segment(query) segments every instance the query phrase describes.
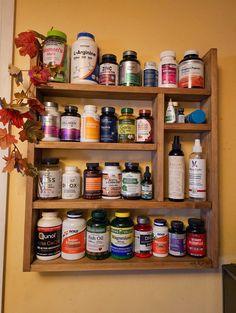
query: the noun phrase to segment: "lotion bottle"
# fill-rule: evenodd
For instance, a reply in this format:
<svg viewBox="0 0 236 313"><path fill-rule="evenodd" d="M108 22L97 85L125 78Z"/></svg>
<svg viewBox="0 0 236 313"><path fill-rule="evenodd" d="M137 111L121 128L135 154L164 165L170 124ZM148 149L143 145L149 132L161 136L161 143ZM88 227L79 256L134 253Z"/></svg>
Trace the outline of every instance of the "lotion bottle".
<svg viewBox="0 0 236 313"><path fill-rule="evenodd" d="M168 103L168 104L165 117L165 123L174 123L176 122L176 118L175 109L173 105L172 99L170 99Z"/></svg>

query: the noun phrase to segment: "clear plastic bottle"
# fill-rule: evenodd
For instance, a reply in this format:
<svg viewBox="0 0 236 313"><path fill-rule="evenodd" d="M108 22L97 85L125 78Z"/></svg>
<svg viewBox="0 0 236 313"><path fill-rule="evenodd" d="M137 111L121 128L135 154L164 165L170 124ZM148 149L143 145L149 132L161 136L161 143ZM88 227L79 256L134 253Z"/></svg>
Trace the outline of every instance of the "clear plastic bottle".
<svg viewBox="0 0 236 313"><path fill-rule="evenodd" d="M159 69L158 74L159 72L158 82L158 86L161 87L168 87L177 88L178 86L178 65L176 59L176 53L173 51L168 50L166 51L161 52L160 56L161 60L159 64Z"/></svg>
<svg viewBox="0 0 236 313"><path fill-rule="evenodd" d="M98 108L94 105L85 105L84 108L84 112L82 113L81 120L81 137L80 141L83 142L99 142L100 138L100 118L98 114L96 113Z"/></svg>
<svg viewBox="0 0 236 313"><path fill-rule="evenodd" d="M65 169L65 171L62 176L62 199L75 199L79 198L80 194L80 175L77 170L79 169L75 166L66 166Z"/></svg>
<svg viewBox="0 0 236 313"><path fill-rule="evenodd" d="M60 141L59 132L60 134L60 114L58 111L58 105L56 102L46 101L44 103L46 114L42 116L41 117L43 133L44 133L44 137L41 141Z"/></svg>

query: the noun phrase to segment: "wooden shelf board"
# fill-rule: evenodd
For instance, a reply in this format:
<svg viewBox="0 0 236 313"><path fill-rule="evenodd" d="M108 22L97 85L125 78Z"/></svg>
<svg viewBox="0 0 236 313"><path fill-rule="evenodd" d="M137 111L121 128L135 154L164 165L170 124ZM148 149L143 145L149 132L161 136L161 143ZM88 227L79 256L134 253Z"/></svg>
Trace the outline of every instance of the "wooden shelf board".
<svg viewBox="0 0 236 313"><path fill-rule="evenodd" d="M66 260L59 258L54 260L46 261L34 260L31 266L31 271L38 272L82 271L110 271L117 270L121 271L142 270L152 270L175 269L201 269L212 268L212 261L208 257L197 259L199 258L193 258L189 256L181 257L177 258L177 257L168 256L163 258L152 257L145 259L134 257L128 260L115 260L110 257L104 260L91 260L86 257L79 260L71 261Z"/></svg>
<svg viewBox="0 0 236 313"><path fill-rule="evenodd" d="M187 123L183 124L174 123L172 124L164 124L164 127L165 131L170 132L177 132L175 131L182 132L206 132L211 130L211 126L208 124L191 124Z"/></svg>
<svg viewBox="0 0 236 313"><path fill-rule="evenodd" d="M60 199L58 200L35 200L33 203L33 209L66 209L70 208L72 209L76 208L83 209L98 209L102 208L107 209L151 209L151 208L160 209L164 208L169 209L211 209L211 203L207 201L201 202L203 201L195 201L187 200L183 202L161 201L152 200L148 201L142 200L126 200L122 199L114 200L107 200L103 199L95 200L87 200L80 198L81 199L69 200Z"/></svg>

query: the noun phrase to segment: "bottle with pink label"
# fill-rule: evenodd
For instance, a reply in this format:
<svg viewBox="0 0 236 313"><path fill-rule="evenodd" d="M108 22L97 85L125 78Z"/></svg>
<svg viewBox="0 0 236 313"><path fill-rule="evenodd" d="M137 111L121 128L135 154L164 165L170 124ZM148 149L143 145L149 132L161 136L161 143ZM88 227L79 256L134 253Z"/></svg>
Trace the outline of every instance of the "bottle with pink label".
<svg viewBox="0 0 236 313"><path fill-rule="evenodd" d="M177 81L178 83L178 65L176 59L176 55L175 51L167 50L160 53L160 57L159 72L158 86L160 87L177 88L178 86Z"/></svg>

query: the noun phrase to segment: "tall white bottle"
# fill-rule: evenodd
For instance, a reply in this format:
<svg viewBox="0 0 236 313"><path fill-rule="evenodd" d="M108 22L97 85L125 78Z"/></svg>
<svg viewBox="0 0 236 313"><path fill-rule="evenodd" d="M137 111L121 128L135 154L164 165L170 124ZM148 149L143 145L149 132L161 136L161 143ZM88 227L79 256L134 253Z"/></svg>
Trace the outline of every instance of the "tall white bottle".
<svg viewBox="0 0 236 313"><path fill-rule="evenodd" d="M165 123L175 123L176 121L176 116L175 109L173 105L172 99L170 99L168 103L168 104L165 117Z"/></svg>

